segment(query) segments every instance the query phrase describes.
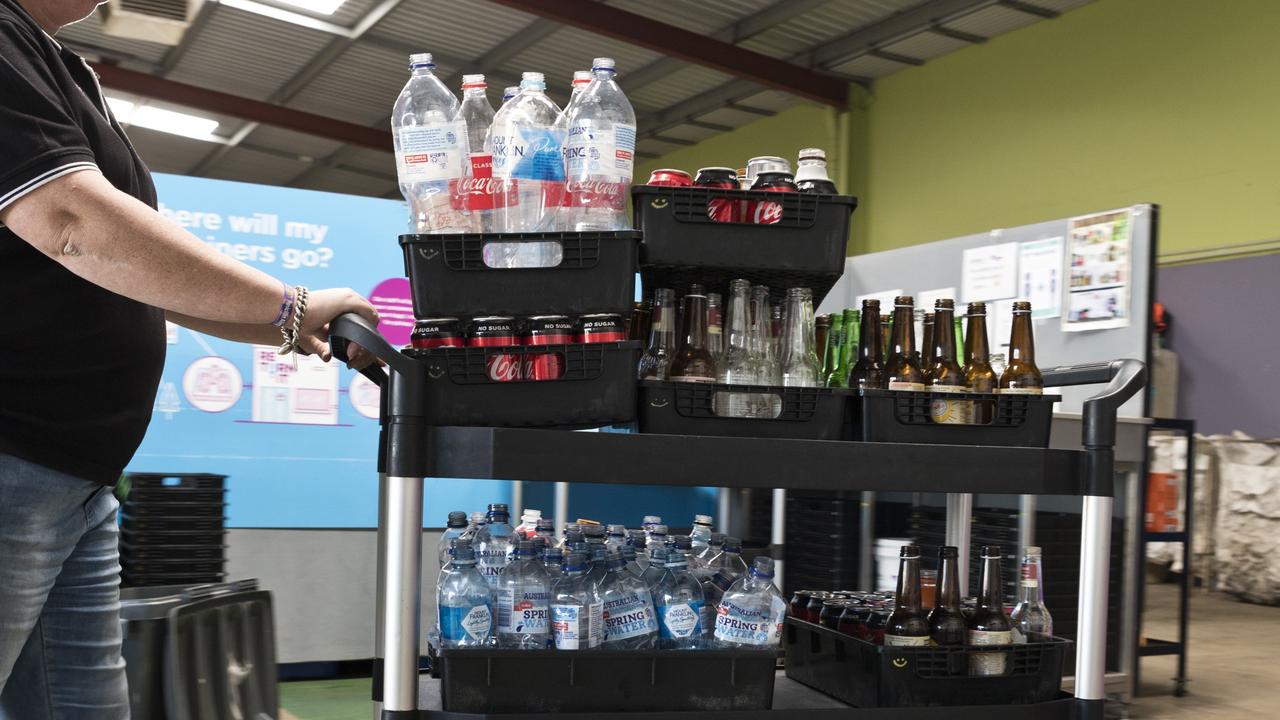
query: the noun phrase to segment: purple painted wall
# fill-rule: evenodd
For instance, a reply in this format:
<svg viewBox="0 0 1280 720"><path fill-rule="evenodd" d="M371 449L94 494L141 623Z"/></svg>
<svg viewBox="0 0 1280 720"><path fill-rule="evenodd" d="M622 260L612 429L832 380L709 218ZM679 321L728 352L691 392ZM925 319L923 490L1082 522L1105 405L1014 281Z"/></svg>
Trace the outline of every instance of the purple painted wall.
<svg viewBox="0 0 1280 720"><path fill-rule="evenodd" d="M1178 354L1180 364L1179 417L1196 420L1199 433L1227 433L1238 429L1256 437L1280 438L1280 382L1274 381L1280 368L1280 328L1275 321L1280 305L1280 252L1263 256L1158 269L1156 297L1174 317L1165 345Z"/></svg>

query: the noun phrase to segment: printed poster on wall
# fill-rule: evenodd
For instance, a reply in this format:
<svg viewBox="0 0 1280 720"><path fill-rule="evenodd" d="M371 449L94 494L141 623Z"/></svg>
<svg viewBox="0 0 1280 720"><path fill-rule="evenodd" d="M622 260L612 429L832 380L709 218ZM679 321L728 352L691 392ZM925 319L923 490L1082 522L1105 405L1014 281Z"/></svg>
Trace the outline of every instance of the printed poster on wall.
<svg viewBox="0 0 1280 720"><path fill-rule="evenodd" d="M962 260L962 302L989 301L1013 297L1017 292L1018 243L1012 242L993 245L987 245L964 250Z"/></svg>
<svg viewBox="0 0 1280 720"><path fill-rule="evenodd" d="M1063 278L1063 238L1059 236L1020 243L1018 296L1031 302L1033 319L1058 317L1061 313L1061 306Z"/></svg>
<svg viewBox="0 0 1280 720"><path fill-rule="evenodd" d="M1068 279L1065 296L1066 311L1063 316L1063 331L1073 332L1129 326L1131 313L1130 285L1131 281L1131 244L1132 210L1126 208L1073 218L1068 222L1067 257Z"/></svg>

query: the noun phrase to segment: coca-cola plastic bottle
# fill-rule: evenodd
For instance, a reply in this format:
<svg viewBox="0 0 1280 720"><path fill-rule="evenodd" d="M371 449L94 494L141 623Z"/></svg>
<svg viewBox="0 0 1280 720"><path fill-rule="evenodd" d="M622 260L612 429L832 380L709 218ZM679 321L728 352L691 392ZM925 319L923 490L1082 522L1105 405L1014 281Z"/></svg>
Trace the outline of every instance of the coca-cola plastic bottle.
<svg viewBox="0 0 1280 720"><path fill-rule="evenodd" d="M626 211L626 201L634 171L635 111L615 80L615 61L610 58L597 58L592 62L594 78L578 98L568 118L568 133L565 143L566 191L569 196L568 219L574 231L609 231L630 229L630 219Z"/></svg>
<svg viewBox="0 0 1280 720"><path fill-rule="evenodd" d="M411 76L395 102L391 120L400 189L410 208L412 232L422 233L454 233L467 231L467 218L451 203L451 183L455 188L464 176L465 127L454 119L460 103L433 72L435 66L430 52L410 55Z"/></svg>
<svg viewBox="0 0 1280 720"><path fill-rule="evenodd" d="M545 94L545 79L541 73L525 72L520 92L495 114L486 145L493 159L493 175L500 192L506 193L507 201L495 209L497 232L539 232L552 230L564 188L564 164L553 127L560 110ZM528 266L521 259L516 266Z"/></svg>
<svg viewBox="0 0 1280 720"><path fill-rule="evenodd" d="M489 233L494 231L492 176L492 159L485 149L485 141L495 114L486 94L487 85L483 74L464 75L462 84L463 98L454 119L465 126L468 158L464 168L466 175L456 189L454 206L468 217L470 232Z"/></svg>
<svg viewBox="0 0 1280 720"><path fill-rule="evenodd" d="M593 79L593 74L590 70L574 71L571 87L571 94L568 102L557 118L554 128L558 139L561 143L563 156L568 146L564 145L568 132L568 125L570 113L575 107L580 96ZM569 211L563 209L557 214L556 229L562 231L573 231L574 219ZM561 207L566 208L570 207L570 194L566 191L562 196ZM566 157L566 169L568 165Z"/></svg>

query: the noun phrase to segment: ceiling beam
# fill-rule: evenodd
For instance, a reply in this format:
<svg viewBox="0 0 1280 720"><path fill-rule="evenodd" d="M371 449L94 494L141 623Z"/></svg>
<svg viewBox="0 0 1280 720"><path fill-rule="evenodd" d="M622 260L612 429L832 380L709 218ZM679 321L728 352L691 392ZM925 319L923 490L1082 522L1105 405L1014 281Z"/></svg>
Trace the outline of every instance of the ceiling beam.
<svg viewBox="0 0 1280 720"><path fill-rule="evenodd" d="M867 53L869 56L901 64L913 66L919 66L924 64L924 60L915 57L911 57L877 48L872 50Z"/></svg>
<svg viewBox="0 0 1280 720"><path fill-rule="evenodd" d="M809 69L792 66L778 59L601 3L585 3L578 0L490 0L496 3L700 65L828 105L843 108L847 105L848 82Z"/></svg>
<svg viewBox="0 0 1280 720"><path fill-rule="evenodd" d="M929 28L928 32L940 35L972 44L978 44L985 43L988 39L987 37L954 29L939 24Z"/></svg>
<svg viewBox="0 0 1280 720"><path fill-rule="evenodd" d="M1020 12L1047 19L1052 19L1061 15L1058 11L1048 8L1042 7L1020 0L1000 0L999 4L1004 7Z"/></svg>
<svg viewBox="0 0 1280 720"><path fill-rule="evenodd" d="M229 94L215 91L101 63L90 63L104 86L208 112L240 118L354 145L390 152L393 145L390 132Z"/></svg>
<svg viewBox="0 0 1280 720"><path fill-rule="evenodd" d="M190 49L196 38L209 22L218 3L214 2L205 2L197 12L196 16L186 30L178 44L170 48L160 60L159 75L167 75L173 70Z"/></svg>

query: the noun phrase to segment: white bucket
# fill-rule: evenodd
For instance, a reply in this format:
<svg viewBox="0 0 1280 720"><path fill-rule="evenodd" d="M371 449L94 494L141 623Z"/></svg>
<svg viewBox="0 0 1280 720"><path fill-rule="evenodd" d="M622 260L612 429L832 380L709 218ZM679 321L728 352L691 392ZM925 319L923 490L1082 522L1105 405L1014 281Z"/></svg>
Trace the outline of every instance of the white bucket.
<svg viewBox="0 0 1280 720"><path fill-rule="evenodd" d="M902 547L913 543L910 538L877 538L875 542L874 553L877 571L876 576L876 591L895 591L897 588L899 561Z"/></svg>

